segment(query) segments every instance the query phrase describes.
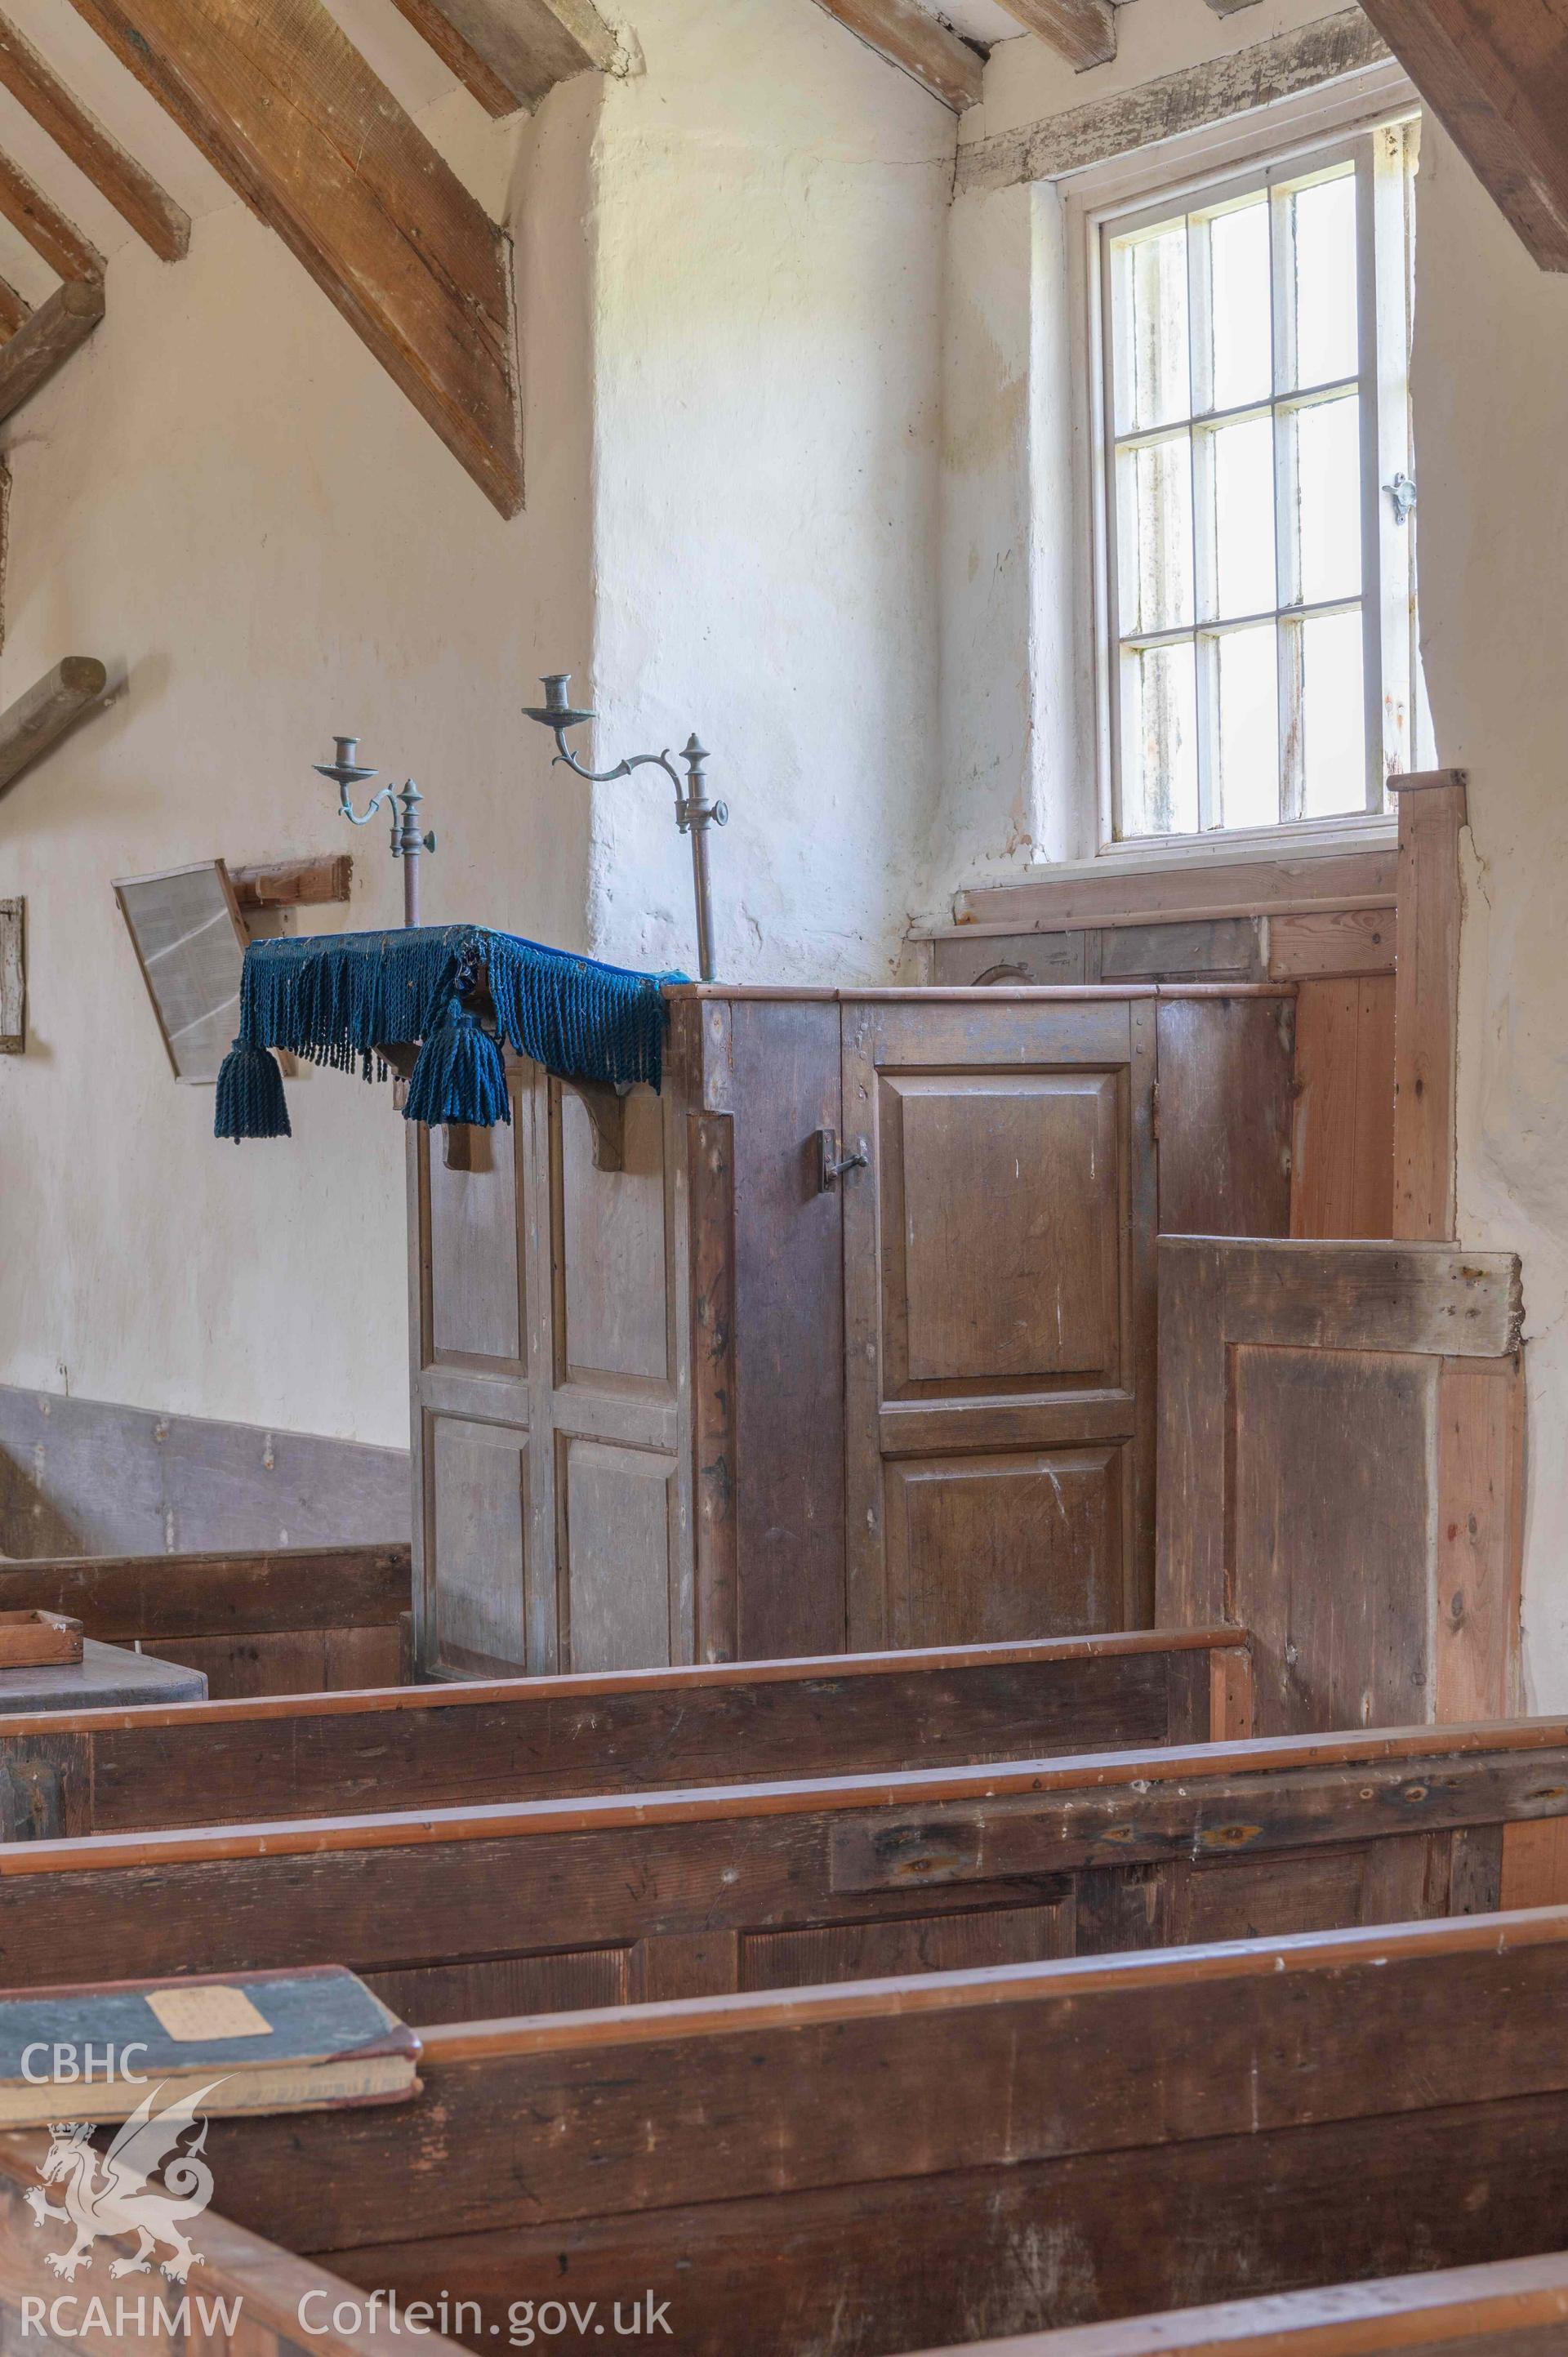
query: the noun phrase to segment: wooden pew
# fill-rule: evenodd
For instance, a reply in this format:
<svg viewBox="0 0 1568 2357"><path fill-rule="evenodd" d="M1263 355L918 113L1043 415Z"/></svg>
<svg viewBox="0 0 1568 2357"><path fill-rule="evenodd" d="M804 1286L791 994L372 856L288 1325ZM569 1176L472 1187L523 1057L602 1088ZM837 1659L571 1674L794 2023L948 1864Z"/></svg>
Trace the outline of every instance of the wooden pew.
<svg viewBox="0 0 1568 2357"><path fill-rule="evenodd" d="M1316 1738L857 1776L15 1844L0 1851L0 1986L58 1983L65 1958L94 1958L120 1978L335 1961L358 1968L392 2007L415 2024L688 1996L1481 1912L1503 1897L1505 1828L1568 1811L1568 1719Z"/></svg>
<svg viewBox="0 0 1568 2357"><path fill-rule="evenodd" d="M1249 1733L1250 1658L1244 1631L1233 1630L1115 1635L1017 1644L338 1694L0 1720L0 1771L26 1778L32 1824L51 1835L346 1813L870 1770L1194 1742Z"/></svg>
<svg viewBox="0 0 1568 2357"><path fill-rule="evenodd" d="M75 1616L90 1639L128 1646L206 1672L211 1697L294 1694L399 1683L407 1674L412 1553L407 1545L378 1544L263 1552L24 1560L0 1564L0 1610L45 1609Z"/></svg>
<svg viewBox="0 0 1568 2357"><path fill-rule="evenodd" d="M694 2002L435 2029L426 2039L424 2095L411 2105L210 2125L207 2150L227 2216L355 2283L415 2298L479 2298L485 2321L468 2345L493 2348L513 2301L667 2300L667 2328L612 2344L690 2357L865 2357L1359 2277L1514 2258L1559 2247L1568 2210L1568 1910L1545 1912Z"/></svg>
<svg viewBox="0 0 1568 2357"><path fill-rule="evenodd" d="M961 2357L1558 2357L1568 2343L1568 2252L1544 2256L1273 2296L966 2346ZM922 2357L960 2357L951 2352L922 2352Z"/></svg>
<svg viewBox="0 0 1568 2357"><path fill-rule="evenodd" d="M136 2351L144 2357L408 2357L410 2339L392 2327L383 2310L347 2331L332 2326L335 2308L349 2320L348 2302L362 2311L367 2301L337 2276L265 2241L209 2209L190 2229L202 2263L180 2287L156 2272L111 2278L109 2266L136 2255L136 2233L102 2232L87 2271L69 2282L49 2268L47 2256L68 2246L70 2233L56 2223L44 2233L27 2206L50 2141L42 2132L0 2134L0 2344L7 2352L35 2351L47 2357L78 2348L97 2357L109 2351ZM459 2343L431 2331L412 2343L424 2357L458 2357ZM102 2304L102 2320L91 2310L94 2300Z"/></svg>

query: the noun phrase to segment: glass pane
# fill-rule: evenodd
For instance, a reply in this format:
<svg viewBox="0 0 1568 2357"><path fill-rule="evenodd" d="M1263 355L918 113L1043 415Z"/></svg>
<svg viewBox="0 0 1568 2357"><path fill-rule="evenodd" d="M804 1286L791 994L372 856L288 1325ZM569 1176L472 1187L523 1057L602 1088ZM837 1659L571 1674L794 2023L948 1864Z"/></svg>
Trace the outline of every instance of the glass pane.
<svg viewBox="0 0 1568 2357"><path fill-rule="evenodd" d="M1272 623L1223 635L1214 641L1218 693L1218 770L1215 798L1217 823L1225 827L1260 826L1275 823L1280 816L1278 727L1279 694L1275 626Z"/></svg>
<svg viewBox="0 0 1568 2357"><path fill-rule="evenodd" d="M1359 367L1357 221L1357 182L1349 168L1338 177L1298 190L1288 199L1294 212L1295 386L1303 388L1355 376Z"/></svg>
<svg viewBox="0 0 1568 2357"><path fill-rule="evenodd" d="M1189 627L1194 618L1191 457L1188 436L1185 436L1121 454L1118 463L1119 537L1118 562L1122 636Z"/></svg>
<svg viewBox="0 0 1568 2357"><path fill-rule="evenodd" d="M1190 414L1187 231L1185 218L1154 232L1122 244L1115 249L1113 296L1115 317L1117 432L1137 432L1184 419Z"/></svg>
<svg viewBox="0 0 1568 2357"><path fill-rule="evenodd" d="M1274 446L1273 420L1266 416L1218 429L1207 438L1203 457L1209 481L1212 541L1205 585L1205 619L1231 619L1273 611L1276 604L1274 516Z"/></svg>
<svg viewBox="0 0 1568 2357"><path fill-rule="evenodd" d="M1265 194L1209 222L1212 329L1212 407L1219 412L1268 399L1273 382L1269 208Z"/></svg>
<svg viewBox="0 0 1568 2357"><path fill-rule="evenodd" d="M1304 815L1316 818L1365 809L1367 791L1362 620L1359 608L1345 614L1310 619L1302 625L1303 665L1302 720L1304 756Z"/></svg>
<svg viewBox="0 0 1568 2357"><path fill-rule="evenodd" d="M1122 651L1122 803L1121 832L1125 836L1195 832L1198 823L1195 650L1190 640L1155 650Z"/></svg>
<svg viewBox="0 0 1568 2357"><path fill-rule="evenodd" d="M1360 593L1362 559L1359 400L1356 395L1301 410L1294 415L1300 603L1313 605L1357 596Z"/></svg>

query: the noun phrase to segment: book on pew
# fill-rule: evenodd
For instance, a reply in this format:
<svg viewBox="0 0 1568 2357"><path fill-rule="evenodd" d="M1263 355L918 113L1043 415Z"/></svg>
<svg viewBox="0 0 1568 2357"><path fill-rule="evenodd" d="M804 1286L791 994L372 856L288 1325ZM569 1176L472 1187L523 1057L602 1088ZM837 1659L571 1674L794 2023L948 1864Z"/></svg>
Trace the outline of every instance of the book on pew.
<svg viewBox="0 0 1568 2357"><path fill-rule="evenodd" d="M0 1995L0 2127L37 2126L60 2120L111 2121L129 2118L155 2088L161 2104L201 2090L199 2112L208 2116L318 2110L403 2100L418 2092L419 2040L347 1967L317 1966L48 1987Z"/></svg>

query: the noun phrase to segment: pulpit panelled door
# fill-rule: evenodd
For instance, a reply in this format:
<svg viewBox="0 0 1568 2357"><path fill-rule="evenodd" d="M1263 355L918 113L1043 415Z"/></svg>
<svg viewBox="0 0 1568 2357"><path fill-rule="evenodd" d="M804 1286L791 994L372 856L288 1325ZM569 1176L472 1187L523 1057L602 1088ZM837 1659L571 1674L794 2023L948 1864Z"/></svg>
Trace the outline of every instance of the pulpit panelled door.
<svg viewBox="0 0 1568 2357"><path fill-rule="evenodd" d="M862 1147L867 1161L843 1177L846 1372L848 1641L852 1650L1035 1638L1148 1624L1152 1620L1155 1173L1153 1129L1155 995L1109 1000L998 992L934 1006L930 993L845 1002L843 1012L843 1114L846 1148Z"/></svg>

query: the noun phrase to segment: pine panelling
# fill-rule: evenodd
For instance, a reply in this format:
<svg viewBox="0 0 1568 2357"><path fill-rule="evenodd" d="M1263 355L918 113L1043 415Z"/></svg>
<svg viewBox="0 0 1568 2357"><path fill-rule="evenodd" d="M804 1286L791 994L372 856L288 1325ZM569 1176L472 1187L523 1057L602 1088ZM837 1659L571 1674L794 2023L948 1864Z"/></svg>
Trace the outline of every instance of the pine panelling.
<svg viewBox="0 0 1568 2357"><path fill-rule="evenodd" d="M1457 837L1467 822L1465 773L1441 770L1392 780L1400 812L1395 1046L1394 1235L1413 1241L1449 1242L1455 1234L1455 1114L1459 960L1462 904Z"/></svg>
<svg viewBox="0 0 1568 2357"><path fill-rule="evenodd" d="M1440 1377L1437 1490L1436 1613L1436 1713L1440 1723L1458 1724L1504 1716L1520 1709L1518 1650L1522 1565L1525 1407L1522 1358L1498 1361L1445 1360Z"/></svg>
<svg viewBox="0 0 1568 2357"><path fill-rule="evenodd" d="M1299 985L1296 1009L1296 1080L1290 1232L1296 1238L1386 1239L1393 1232L1394 982L1391 977L1314 979Z"/></svg>

